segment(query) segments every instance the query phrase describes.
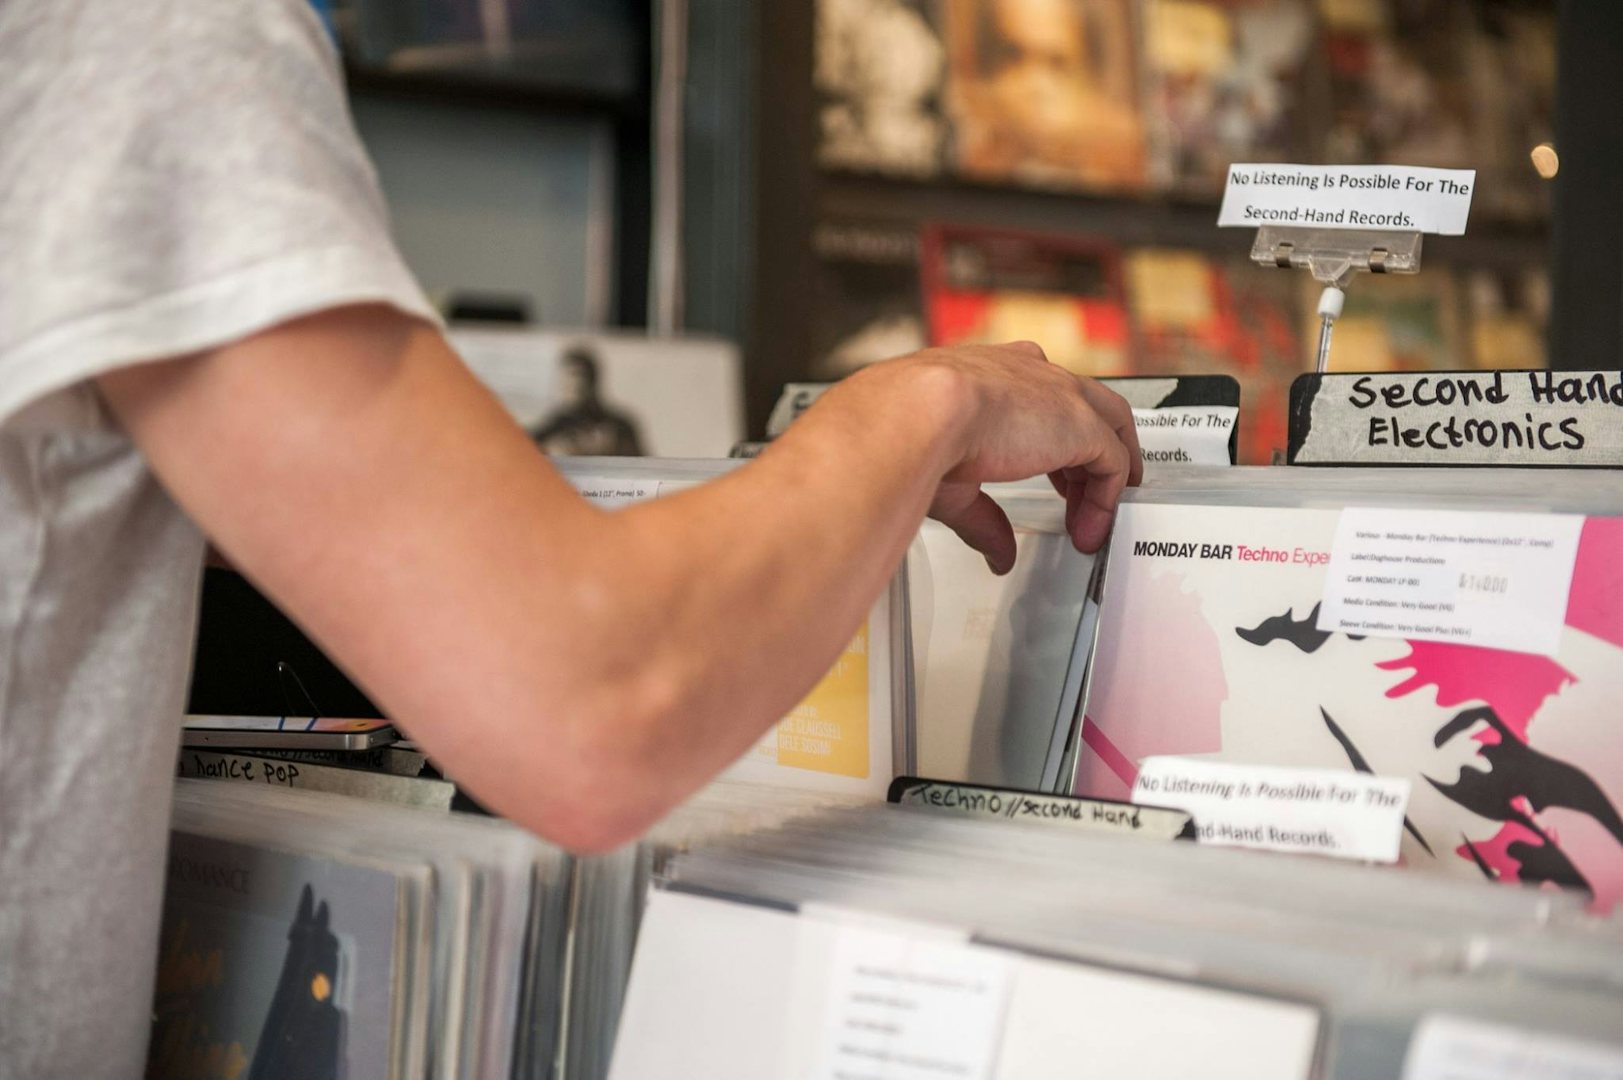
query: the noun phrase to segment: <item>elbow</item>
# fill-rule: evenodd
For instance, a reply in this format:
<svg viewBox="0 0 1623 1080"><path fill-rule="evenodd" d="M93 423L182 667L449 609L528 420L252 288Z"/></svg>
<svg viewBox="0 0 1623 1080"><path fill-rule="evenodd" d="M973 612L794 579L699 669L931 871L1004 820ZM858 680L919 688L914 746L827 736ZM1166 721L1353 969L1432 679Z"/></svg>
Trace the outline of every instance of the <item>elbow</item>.
<svg viewBox="0 0 1623 1080"><path fill-rule="evenodd" d="M576 855L603 854L637 840L709 777L691 766L692 754L683 737L685 709L690 699L676 680L654 678L645 672L597 694L571 711L568 736L536 750L553 758L548 769L534 771L531 775L553 775L558 783L551 799L526 801L534 810L535 821L520 819L520 823Z"/></svg>

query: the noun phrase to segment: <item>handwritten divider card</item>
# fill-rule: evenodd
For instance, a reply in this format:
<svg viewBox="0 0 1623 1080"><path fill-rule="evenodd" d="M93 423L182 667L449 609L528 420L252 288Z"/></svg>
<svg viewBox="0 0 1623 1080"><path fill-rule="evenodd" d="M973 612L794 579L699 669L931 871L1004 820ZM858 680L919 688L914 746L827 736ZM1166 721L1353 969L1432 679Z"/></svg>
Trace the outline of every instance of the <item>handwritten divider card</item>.
<svg viewBox="0 0 1623 1080"><path fill-rule="evenodd" d="M1302 375L1292 384L1288 461L1292 465L1587 467L1623 468L1623 371L1502 370L1490 372L1456 372Z"/></svg>

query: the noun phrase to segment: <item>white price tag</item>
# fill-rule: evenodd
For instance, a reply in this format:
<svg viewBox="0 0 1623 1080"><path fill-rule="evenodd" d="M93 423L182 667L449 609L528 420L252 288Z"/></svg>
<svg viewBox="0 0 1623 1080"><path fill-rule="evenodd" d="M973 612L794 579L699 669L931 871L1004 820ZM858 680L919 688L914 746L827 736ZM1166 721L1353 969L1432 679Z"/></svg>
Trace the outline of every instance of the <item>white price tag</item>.
<svg viewBox="0 0 1623 1080"><path fill-rule="evenodd" d="M1231 165L1218 225L1257 228L1268 225L1316 228L1366 229L1464 235L1475 181L1475 171L1393 166L1319 166L1262 164Z"/></svg>
<svg viewBox="0 0 1623 1080"><path fill-rule="evenodd" d="M1182 464L1226 466L1230 464L1229 443L1239 410L1232 406L1177 406L1157 409L1134 409L1133 414L1144 461L1147 465Z"/></svg>
<svg viewBox="0 0 1623 1080"><path fill-rule="evenodd" d="M658 481L646 481L611 479L596 477L573 477L571 482L582 496L602 508L611 509L654 498L660 494L662 484Z"/></svg>
<svg viewBox="0 0 1623 1080"><path fill-rule="evenodd" d="M1410 789L1408 780L1350 772L1242 765L1157 755L1141 762L1131 801L1186 810L1193 815L1200 843L1322 855L1363 861L1396 862Z"/></svg>
<svg viewBox="0 0 1623 1080"><path fill-rule="evenodd" d="M1002 1031L1011 972L1009 958L994 950L927 934L918 935L876 924L842 926L834 947L828 1004L813 1080L941 1080L944 1076L969 1080L990 1080Z"/></svg>
<svg viewBox="0 0 1623 1080"><path fill-rule="evenodd" d="M1444 642L1546 655L1556 654L1566 611L1583 517L1574 515L1348 508L1341 513L1327 571L1317 629L1358 635Z"/></svg>
<svg viewBox="0 0 1623 1080"><path fill-rule="evenodd" d="M1405 1062L1402 1080L1623 1080L1623 1048L1446 1015L1425 1017L1412 1039Z"/></svg>

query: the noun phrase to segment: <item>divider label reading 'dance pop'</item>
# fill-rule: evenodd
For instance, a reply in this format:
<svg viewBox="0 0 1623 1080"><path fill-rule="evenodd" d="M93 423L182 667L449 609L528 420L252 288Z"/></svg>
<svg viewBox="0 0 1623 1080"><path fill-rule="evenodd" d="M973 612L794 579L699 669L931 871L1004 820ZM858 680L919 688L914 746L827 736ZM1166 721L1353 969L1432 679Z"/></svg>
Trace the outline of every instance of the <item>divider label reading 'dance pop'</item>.
<svg viewBox="0 0 1623 1080"><path fill-rule="evenodd" d="M1383 509L1351 507L1342 510L1332 550L1316 629L1368 636L1451 643L1553 656L1558 649L1584 517L1579 515Z"/></svg>
<svg viewBox="0 0 1623 1080"><path fill-rule="evenodd" d="M1133 409L1133 415L1144 462L1148 464L1185 464L1223 466L1231 464L1229 446L1239 409L1232 406L1175 406L1153 409Z"/></svg>
<svg viewBox="0 0 1623 1080"><path fill-rule="evenodd" d="M1348 772L1242 765L1157 755L1143 760L1132 792L1132 801L1176 807L1194 814L1199 843L1243 847L1391 863L1397 861L1410 787L1408 780Z"/></svg>
<svg viewBox="0 0 1623 1080"><path fill-rule="evenodd" d="M1476 176L1474 171L1407 167L1238 164L1231 166L1218 225L1257 228L1269 225L1314 228L1368 229L1464 235Z"/></svg>

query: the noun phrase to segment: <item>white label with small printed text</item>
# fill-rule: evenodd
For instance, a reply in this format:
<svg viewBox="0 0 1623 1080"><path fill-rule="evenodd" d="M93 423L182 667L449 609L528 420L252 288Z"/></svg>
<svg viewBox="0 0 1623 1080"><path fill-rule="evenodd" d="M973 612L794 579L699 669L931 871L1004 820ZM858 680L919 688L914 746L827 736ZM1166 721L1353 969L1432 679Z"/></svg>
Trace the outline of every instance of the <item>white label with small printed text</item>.
<svg viewBox="0 0 1623 1080"><path fill-rule="evenodd" d="M1411 785L1408 780L1353 772L1247 765L1168 756L1151 756L1141 762L1131 801L1176 808L1192 813L1199 843L1313 854L1363 861L1396 862Z"/></svg>
<svg viewBox="0 0 1623 1080"><path fill-rule="evenodd" d="M1354 635L1450 643L1554 656L1560 644L1583 517L1577 515L1361 508L1348 508L1341 513L1326 575L1317 629Z"/></svg>
<svg viewBox="0 0 1623 1080"><path fill-rule="evenodd" d="M1218 224L1222 227L1251 227L1274 226L1419 232L1446 235L1464 235L1477 176L1473 170L1380 166L1322 166L1266 164L1234 164L1230 168Z"/></svg>

